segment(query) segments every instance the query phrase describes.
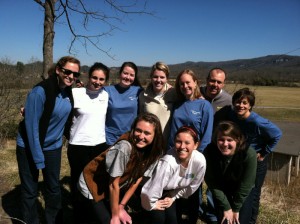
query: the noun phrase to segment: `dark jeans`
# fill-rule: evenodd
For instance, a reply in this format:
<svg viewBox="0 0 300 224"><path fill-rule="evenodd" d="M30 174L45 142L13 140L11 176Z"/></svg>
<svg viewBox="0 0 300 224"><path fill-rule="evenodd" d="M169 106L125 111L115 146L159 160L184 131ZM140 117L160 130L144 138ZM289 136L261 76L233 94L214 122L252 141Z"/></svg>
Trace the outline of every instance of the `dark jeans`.
<svg viewBox="0 0 300 224"><path fill-rule="evenodd" d="M21 182L21 206L22 218L24 222L32 224L39 224L39 215L37 209L38 183L39 171L36 167L29 149L17 146L17 150L16 152L20 178ZM47 224L62 223L62 220L58 220L58 215L61 210L61 193L59 180L61 161L61 148L49 151L43 151L45 162L45 167L42 171L45 187L45 216Z"/></svg>
<svg viewBox="0 0 300 224"><path fill-rule="evenodd" d="M260 198L261 194L261 189L263 185L265 177L267 172L267 168L268 164L267 163L268 159L267 156L266 156L263 161L258 161L257 164L257 170L256 175L255 186L252 193L253 194L252 209L252 215L249 224L255 224L259 213Z"/></svg>
<svg viewBox="0 0 300 224"><path fill-rule="evenodd" d="M94 146L90 146L76 145L68 144L67 154L69 162L70 168L71 184L70 182L71 195L71 199L73 207L74 220L73 223L85 223L90 217L90 212L86 209L87 207L86 203L82 199L82 194L78 191L77 186L78 180L80 175L84 168L89 162L108 148L107 145L104 143Z"/></svg>
<svg viewBox="0 0 300 224"><path fill-rule="evenodd" d="M177 221L176 200L170 207L164 210L154 210L146 212L146 213L148 216L149 222L146 223L151 224L175 224L179 223Z"/></svg>

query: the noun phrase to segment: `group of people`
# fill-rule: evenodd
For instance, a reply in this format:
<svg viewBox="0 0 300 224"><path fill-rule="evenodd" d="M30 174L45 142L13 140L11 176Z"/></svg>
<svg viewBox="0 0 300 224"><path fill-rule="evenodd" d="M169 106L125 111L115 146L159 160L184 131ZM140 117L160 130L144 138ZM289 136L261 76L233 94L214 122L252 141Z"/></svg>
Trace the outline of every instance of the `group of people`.
<svg viewBox="0 0 300 224"><path fill-rule="evenodd" d="M68 139L67 153L70 166L71 181L70 186L74 217L73 223L99 223L108 224L133 223L127 207L144 213L149 224L183 223L184 214L188 216L187 223L196 223L199 217L208 223L255 223L258 213L260 193L267 170L267 155L272 152L281 136L281 131L276 125L252 111L255 101L254 93L247 88L236 91L232 97L223 89L226 77L225 71L219 67L210 70L206 80L206 85L201 87L196 75L192 70L186 69L178 74L174 88L168 82L170 72L166 63L158 62L153 65L150 74L150 83L145 89L140 85L137 66L132 62L123 62L119 72L120 83L107 86L110 70L106 65L98 62L91 66L88 75L88 81L83 88L72 87L80 73L80 60L70 56L66 56L59 59L52 74L33 88L28 95L26 100L24 118L20 123L17 139L17 159L21 184L21 202L22 220L27 223L40 223L37 205L39 170L42 170L45 186L45 218L47 223L63 223L60 186L59 180L63 135ZM205 184L208 188L203 191Z"/></svg>

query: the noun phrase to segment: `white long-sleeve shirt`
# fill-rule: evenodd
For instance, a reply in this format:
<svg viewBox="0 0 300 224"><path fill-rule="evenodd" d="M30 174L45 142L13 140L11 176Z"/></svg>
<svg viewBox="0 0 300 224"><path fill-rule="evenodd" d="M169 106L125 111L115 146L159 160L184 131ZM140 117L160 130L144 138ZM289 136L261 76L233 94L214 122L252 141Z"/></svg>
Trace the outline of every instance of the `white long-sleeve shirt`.
<svg viewBox="0 0 300 224"><path fill-rule="evenodd" d="M152 210L155 206L156 201L165 196L162 191L168 191L168 197L172 197L174 200L180 198L187 198L195 192L203 181L206 168L206 161L203 155L198 150L193 150L187 169L181 165L174 148L171 148L168 152L164 157L159 160L156 170L154 174L145 184L142 189L141 196L141 200L143 208L147 210Z"/></svg>

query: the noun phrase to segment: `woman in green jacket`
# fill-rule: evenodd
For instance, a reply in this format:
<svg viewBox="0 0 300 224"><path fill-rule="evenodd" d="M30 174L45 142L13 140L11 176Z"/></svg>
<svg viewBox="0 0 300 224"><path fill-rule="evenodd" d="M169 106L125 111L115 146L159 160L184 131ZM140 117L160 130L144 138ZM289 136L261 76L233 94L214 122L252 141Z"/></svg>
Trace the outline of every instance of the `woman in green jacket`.
<svg viewBox="0 0 300 224"><path fill-rule="evenodd" d="M245 224L249 223L251 213L247 212L247 207L251 205L250 193L255 183L256 170L257 162L255 150L249 147L244 136L238 126L232 122L228 121L220 122L215 130L212 143L203 151L207 161L207 168L205 176L205 180L209 188L212 192L218 218L218 223L239 224Z"/></svg>

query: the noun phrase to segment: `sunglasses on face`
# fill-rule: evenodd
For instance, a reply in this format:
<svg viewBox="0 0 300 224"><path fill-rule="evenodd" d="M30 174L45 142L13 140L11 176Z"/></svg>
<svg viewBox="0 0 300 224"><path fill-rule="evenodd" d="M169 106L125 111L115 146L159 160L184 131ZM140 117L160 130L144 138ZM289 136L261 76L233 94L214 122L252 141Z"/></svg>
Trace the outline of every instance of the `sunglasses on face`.
<svg viewBox="0 0 300 224"><path fill-rule="evenodd" d="M61 68L61 70L64 74L69 75L73 74L74 77L77 78L80 76L80 72L74 72L70 70L63 68Z"/></svg>

